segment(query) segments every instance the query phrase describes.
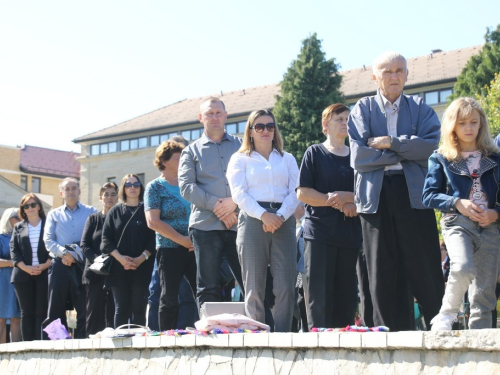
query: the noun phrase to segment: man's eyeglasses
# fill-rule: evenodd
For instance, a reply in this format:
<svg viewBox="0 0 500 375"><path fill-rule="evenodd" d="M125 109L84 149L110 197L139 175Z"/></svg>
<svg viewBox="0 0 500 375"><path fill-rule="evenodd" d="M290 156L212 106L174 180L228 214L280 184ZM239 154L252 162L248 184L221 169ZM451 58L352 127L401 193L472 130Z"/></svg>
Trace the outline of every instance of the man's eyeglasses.
<svg viewBox="0 0 500 375"><path fill-rule="evenodd" d="M141 186L142 185L138 182L130 183L131 182L126 182L124 185L125 188L129 188L133 187L136 188L140 188Z"/></svg>
<svg viewBox="0 0 500 375"><path fill-rule="evenodd" d="M275 123L268 123L266 124L258 123L251 126L250 125L250 129L254 129L257 133L261 133L265 130L263 129L267 129L268 132L274 132L275 128Z"/></svg>
<svg viewBox="0 0 500 375"><path fill-rule="evenodd" d="M29 203L31 204L26 204L21 207L25 210L26 210L30 208L31 206L31 208L35 208L38 204L39 203Z"/></svg>

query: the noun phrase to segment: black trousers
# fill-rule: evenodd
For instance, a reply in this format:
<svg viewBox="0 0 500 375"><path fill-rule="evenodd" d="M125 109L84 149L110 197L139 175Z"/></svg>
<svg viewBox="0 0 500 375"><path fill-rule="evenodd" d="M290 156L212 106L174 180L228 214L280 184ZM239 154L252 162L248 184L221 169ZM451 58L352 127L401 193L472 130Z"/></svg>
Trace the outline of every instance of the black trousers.
<svg viewBox="0 0 500 375"><path fill-rule="evenodd" d="M378 209L375 214L360 214L363 234L363 244L373 311L373 325L384 325L395 331L414 328L413 303L414 296L422 307L427 328L430 329L430 320L439 312L444 292L443 278L440 266L440 254L439 241L434 211L429 209L411 209L406 181L404 175L384 176ZM407 312L408 316L402 316L402 312ZM408 307L398 306L406 303Z"/></svg>
<svg viewBox="0 0 500 375"><path fill-rule="evenodd" d="M68 274L68 267L63 264L60 258L53 259L48 271L48 306L47 317L41 326L44 328L56 319L60 318L62 324L67 326L66 312L69 300L77 311L77 326L75 331L74 338L78 339L82 339L86 338L85 324L86 317L85 293L82 286L77 288L72 282ZM49 337L44 333L43 334L45 339ZM78 267L75 264L70 267Z"/></svg>
<svg viewBox="0 0 500 375"><path fill-rule="evenodd" d="M360 301L359 302L359 308L363 326L372 327L374 326L373 319L373 307L369 287L368 274L366 262L366 258L364 254L364 250L362 248L358 255L358 259L356 268L358 284Z"/></svg>
<svg viewBox="0 0 500 375"><path fill-rule="evenodd" d="M180 284L183 276L185 276L192 290L194 297L196 297L196 261L194 251L190 252L187 248L181 247L176 248L162 248L157 250L157 258L158 270L160 277L161 290L158 316L160 332L163 331L178 328L177 325L179 305L178 300ZM183 330L187 327L181 327Z"/></svg>
<svg viewBox="0 0 500 375"><path fill-rule="evenodd" d="M121 287L111 287L115 305L115 309L114 324L115 328L128 323L130 317L130 323L145 326L146 324L146 314L149 292L148 284L145 285L135 285L131 287L127 286Z"/></svg>
<svg viewBox="0 0 500 375"><path fill-rule="evenodd" d="M100 276L99 278L94 278L90 283L85 285L86 295L86 309L87 313L86 320L86 332L87 336L101 331L108 327L114 327L114 321L115 309L113 296L111 290L104 287L104 276Z"/></svg>
<svg viewBox="0 0 500 375"><path fill-rule="evenodd" d="M356 271L356 263L358 256L358 249L336 247L321 242L304 239L304 254L305 276L303 282L309 330L314 327L333 328L339 328L354 324L355 313L357 306Z"/></svg>
<svg viewBox="0 0 500 375"><path fill-rule="evenodd" d="M412 295L404 269L400 268L399 270L397 294L394 298L394 302L396 310L395 315L397 318L397 326L402 327L401 330L410 328L408 329L415 330L415 325L412 299ZM357 265L357 273L360 301L359 308L363 326L371 327L375 326L373 319L373 307L369 285L368 273L367 268L366 259L363 248L359 254Z"/></svg>
<svg viewBox="0 0 500 375"><path fill-rule="evenodd" d="M48 271L43 271L39 276L31 276L27 282L12 283L21 309L21 332L23 341L41 340L42 336L42 323L46 316L48 303L47 299L48 285Z"/></svg>

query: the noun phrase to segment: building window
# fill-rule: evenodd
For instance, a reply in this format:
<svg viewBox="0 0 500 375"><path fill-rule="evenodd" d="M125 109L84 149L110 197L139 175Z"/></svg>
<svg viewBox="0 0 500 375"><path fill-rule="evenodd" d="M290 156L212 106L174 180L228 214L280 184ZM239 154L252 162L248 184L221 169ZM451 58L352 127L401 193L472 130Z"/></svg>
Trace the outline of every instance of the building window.
<svg viewBox="0 0 500 375"><path fill-rule="evenodd" d="M137 149L138 147L138 139L134 139L130 140L130 149Z"/></svg>
<svg viewBox="0 0 500 375"><path fill-rule="evenodd" d="M98 155L99 153L99 145L92 145L91 148L91 155Z"/></svg>
<svg viewBox="0 0 500 375"><path fill-rule="evenodd" d="M150 144L153 148L153 146L158 146L160 143L160 136L158 135L153 135L155 136L151 136L150 140Z"/></svg>
<svg viewBox="0 0 500 375"><path fill-rule="evenodd" d="M244 134L246 126L247 123L245 122L239 122L238 125L238 134Z"/></svg>
<svg viewBox="0 0 500 375"><path fill-rule="evenodd" d="M449 97L452 93L452 89L442 89L444 90L439 90L427 92L424 94L425 102L426 104L431 105L435 105L441 103L446 103Z"/></svg>
<svg viewBox="0 0 500 375"><path fill-rule="evenodd" d="M182 131L181 136L182 134L182 138L183 137L189 141L191 140L191 131L189 130L185 130L187 131Z"/></svg>
<svg viewBox="0 0 500 375"><path fill-rule="evenodd" d="M108 144L101 144L100 147L100 153L103 154L107 154L108 152Z"/></svg>
<svg viewBox="0 0 500 375"><path fill-rule="evenodd" d="M138 139L139 147L140 148L144 148L148 146L148 138L146 137L142 137Z"/></svg>
<svg viewBox="0 0 500 375"><path fill-rule="evenodd" d="M425 95L425 103L429 105L439 104L439 92L437 91L433 91L431 92L426 92Z"/></svg>
<svg viewBox="0 0 500 375"><path fill-rule="evenodd" d="M122 142L121 140L120 149L122 151L128 151L130 148L130 141L128 140L123 140Z"/></svg>
<svg viewBox="0 0 500 375"><path fill-rule="evenodd" d="M201 129L194 129L196 130L192 130L191 133L192 140L195 140L199 138L201 134Z"/></svg>
<svg viewBox="0 0 500 375"><path fill-rule="evenodd" d="M237 132L237 125L236 123L232 123L230 124L226 124L226 132L230 134L236 134Z"/></svg>
<svg viewBox="0 0 500 375"><path fill-rule="evenodd" d="M448 89L444 90L441 90L440 93L440 102L443 103L448 101L449 95L450 97L452 93L452 89Z"/></svg>
<svg viewBox="0 0 500 375"><path fill-rule="evenodd" d="M143 173L137 173L136 175L138 176L140 181L141 181L144 186L145 184L145 174Z"/></svg>
<svg viewBox="0 0 500 375"><path fill-rule="evenodd" d="M23 190L27 191L27 176L25 175L21 175L20 184L20 186Z"/></svg>
<svg viewBox="0 0 500 375"><path fill-rule="evenodd" d="M116 183L116 177L108 177L107 180L107 182L112 182Z"/></svg>
<svg viewBox="0 0 500 375"><path fill-rule="evenodd" d="M109 153L113 153L117 151L117 142L110 142L109 145Z"/></svg>
<svg viewBox="0 0 500 375"><path fill-rule="evenodd" d="M41 182L40 178L32 177L32 186L31 191L34 193L40 193L41 191Z"/></svg>

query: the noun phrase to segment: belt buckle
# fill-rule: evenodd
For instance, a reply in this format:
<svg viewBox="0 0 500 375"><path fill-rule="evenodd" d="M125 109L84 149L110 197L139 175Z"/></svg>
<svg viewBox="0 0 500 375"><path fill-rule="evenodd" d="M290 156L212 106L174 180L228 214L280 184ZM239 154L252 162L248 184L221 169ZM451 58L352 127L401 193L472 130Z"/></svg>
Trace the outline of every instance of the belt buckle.
<svg viewBox="0 0 500 375"><path fill-rule="evenodd" d="M274 206L275 202L270 202L270 205L269 203L270 208L275 209L276 209L279 208Z"/></svg>

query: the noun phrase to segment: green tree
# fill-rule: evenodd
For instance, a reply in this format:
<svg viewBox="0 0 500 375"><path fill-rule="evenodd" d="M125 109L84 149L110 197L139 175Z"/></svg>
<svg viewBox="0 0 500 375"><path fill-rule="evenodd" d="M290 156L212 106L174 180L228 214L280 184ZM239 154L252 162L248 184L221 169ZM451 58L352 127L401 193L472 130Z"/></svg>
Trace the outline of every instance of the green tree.
<svg viewBox="0 0 500 375"><path fill-rule="evenodd" d="M286 150L295 156L299 164L307 147L324 140L321 122L322 112L328 105L343 101L343 96L339 91L342 77L338 73L339 65L335 64L335 59L326 59L321 47L321 42L315 33L302 42L302 47L300 53L287 70L280 84L280 94L276 96L276 103L273 111L284 139Z"/></svg>
<svg viewBox="0 0 500 375"><path fill-rule="evenodd" d="M478 97L480 103L486 113L490 126L491 133L494 138L500 133L500 68L499 71L495 76L487 90L486 96Z"/></svg>
<svg viewBox="0 0 500 375"><path fill-rule="evenodd" d="M488 28L485 37L485 44L478 54L470 58L466 65L458 77L454 87L454 91L449 100L453 100L459 97L464 96L474 97L477 95L486 96L487 90L496 73L500 71L500 23L495 30Z"/></svg>

